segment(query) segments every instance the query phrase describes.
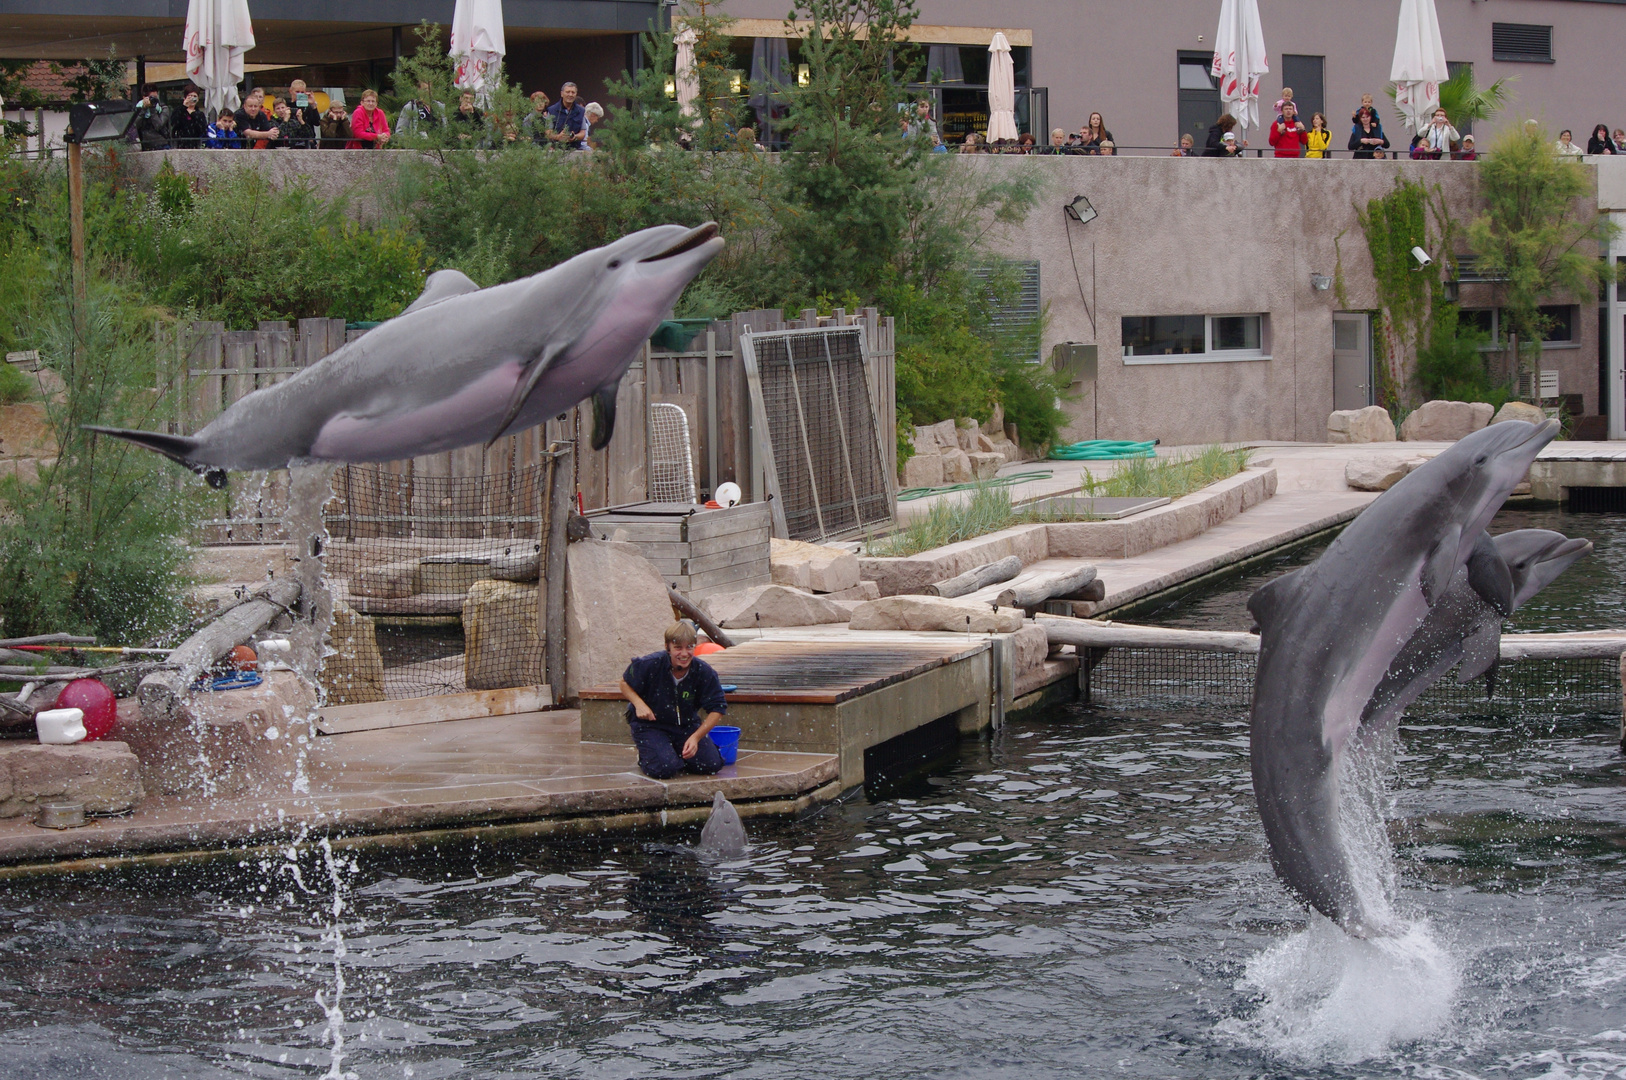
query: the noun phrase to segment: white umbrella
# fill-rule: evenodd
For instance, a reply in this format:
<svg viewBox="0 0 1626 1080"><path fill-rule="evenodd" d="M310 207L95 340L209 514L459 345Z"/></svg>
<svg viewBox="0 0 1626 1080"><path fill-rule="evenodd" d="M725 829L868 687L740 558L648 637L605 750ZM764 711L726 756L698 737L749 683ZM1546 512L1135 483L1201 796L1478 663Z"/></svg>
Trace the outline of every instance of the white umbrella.
<svg viewBox="0 0 1626 1080"><path fill-rule="evenodd" d="M211 118L224 108L236 109L241 103L237 88L244 76L244 53L256 45L246 0L189 0L183 43L186 56L186 76L204 92L205 110Z"/></svg>
<svg viewBox="0 0 1626 1080"><path fill-rule="evenodd" d="M694 104L699 95L698 76L694 53L697 35L693 28L685 26L674 38L676 48L675 83L677 100L683 116L693 116L696 110Z"/></svg>
<svg viewBox="0 0 1626 1080"><path fill-rule="evenodd" d="M1256 0L1222 0L1221 14L1215 41L1211 72L1219 81L1220 96L1226 109L1244 131L1259 124L1258 96L1260 76L1269 71L1268 62Z"/></svg>
<svg viewBox="0 0 1626 1080"><path fill-rule="evenodd" d="M1439 105L1439 84L1450 77L1443 45L1434 0L1401 0L1399 20L1391 77L1396 86L1395 103L1411 128L1417 132L1428 124Z"/></svg>
<svg viewBox="0 0 1626 1080"><path fill-rule="evenodd" d="M1009 43L1003 32L996 31L990 44L989 97L990 116L986 136L989 143L1002 139L1014 140L1019 137L1015 121L1015 100L1014 69Z"/></svg>
<svg viewBox="0 0 1626 1080"><path fill-rule="evenodd" d="M454 86L472 91L484 98L488 98L506 51L501 0L457 0L453 17L450 54L456 63Z"/></svg>

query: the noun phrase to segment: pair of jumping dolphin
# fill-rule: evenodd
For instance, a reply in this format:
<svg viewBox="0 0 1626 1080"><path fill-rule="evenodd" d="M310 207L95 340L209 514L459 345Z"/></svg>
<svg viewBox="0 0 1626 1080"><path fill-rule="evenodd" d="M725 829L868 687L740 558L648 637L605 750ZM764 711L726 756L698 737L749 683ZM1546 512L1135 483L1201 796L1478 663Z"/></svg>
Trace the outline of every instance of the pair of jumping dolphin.
<svg viewBox="0 0 1626 1080"><path fill-rule="evenodd" d="M396 460L482 443L534 426L590 397L594 404L593 448L604 449L612 434L617 385L641 346L669 313L685 287L723 248L715 223L691 229L673 225L645 229L530 277L483 289L457 270L432 273L422 294L401 314L280 384L244 396L193 436L90 427L158 452L201 474L215 487L225 486L227 470L268 470L315 462L361 463Z"/></svg>
<svg viewBox="0 0 1626 1080"><path fill-rule="evenodd" d="M1276 873L1301 899L1355 935L1384 932L1361 902L1339 824L1339 777L1344 752L1363 727L1373 736L1393 726L1403 709L1459 662L1466 680L1491 669L1499 652L1500 621L1592 547L1544 530L1523 530L1490 539L1483 530L1559 426L1504 421L1466 437L1394 485L1352 522L1316 562L1265 584L1248 602L1261 635L1250 727L1252 772L1256 798Z"/></svg>

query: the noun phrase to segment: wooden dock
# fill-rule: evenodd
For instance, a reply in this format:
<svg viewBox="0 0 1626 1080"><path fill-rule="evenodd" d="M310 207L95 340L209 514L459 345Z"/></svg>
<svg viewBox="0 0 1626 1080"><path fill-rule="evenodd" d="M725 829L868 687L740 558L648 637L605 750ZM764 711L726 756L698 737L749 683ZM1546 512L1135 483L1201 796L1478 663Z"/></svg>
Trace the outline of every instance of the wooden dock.
<svg viewBox="0 0 1626 1080"><path fill-rule="evenodd" d="M974 732L1003 720L1003 702L1009 695L1011 660L1004 639L943 634L899 636L897 641L757 640L705 657L727 688L728 722L741 728L741 746L748 749L838 754L843 786L855 786L865 779L865 751L950 716L960 733ZM583 741L627 744L631 741L625 718L625 703L616 686L600 686L580 690Z"/></svg>

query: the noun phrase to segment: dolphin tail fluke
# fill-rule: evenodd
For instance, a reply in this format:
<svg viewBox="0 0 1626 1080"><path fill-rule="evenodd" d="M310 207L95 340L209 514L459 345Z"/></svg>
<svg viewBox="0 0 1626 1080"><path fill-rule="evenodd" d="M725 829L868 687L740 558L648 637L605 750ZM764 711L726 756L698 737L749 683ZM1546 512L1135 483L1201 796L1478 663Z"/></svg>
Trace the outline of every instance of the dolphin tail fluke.
<svg viewBox="0 0 1626 1080"><path fill-rule="evenodd" d="M165 456L205 478L212 488L224 488L226 481L226 470L198 462L195 457L200 444L194 437L84 424L84 429L127 441Z"/></svg>
<svg viewBox="0 0 1626 1080"><path fill-rule="evenodd" d="M620 379L599 388L592 397L594 425L591 443L592 449L600 451L607 447L613 434L619 385Z"/></svg>

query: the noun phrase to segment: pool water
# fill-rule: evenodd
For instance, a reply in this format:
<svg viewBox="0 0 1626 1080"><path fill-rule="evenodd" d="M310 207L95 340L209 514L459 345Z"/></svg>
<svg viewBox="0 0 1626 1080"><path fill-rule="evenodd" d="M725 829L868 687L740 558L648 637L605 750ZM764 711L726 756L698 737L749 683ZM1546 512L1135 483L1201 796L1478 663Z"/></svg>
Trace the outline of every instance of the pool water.
<svg viewBox="0 0 1626 1080"><path fill-rule="evenodd" d="M699 830L493 846L479 843L326 857L317 841L228 863L0 884L0 1073L13 1077L1087 1077L1626 1077L1626 786L1617 715L1551 704L1521 717L1444 714L1406 720L1387 805L1406 935L1363 943L1308 917L1275 881L1252 803L1245 709L1068 707L972 741L929 772L796 821L746 822L753 849L742 861L708 866L691 851ZM1519 616L1531 628L1620 625L1626 530L1610 519L1509 513L1494 528L1540 525L1594 538L1600 550ZM1242 600L1280 566L1191 595L1157 617L1168 624L1245 628Z"/></svg>

